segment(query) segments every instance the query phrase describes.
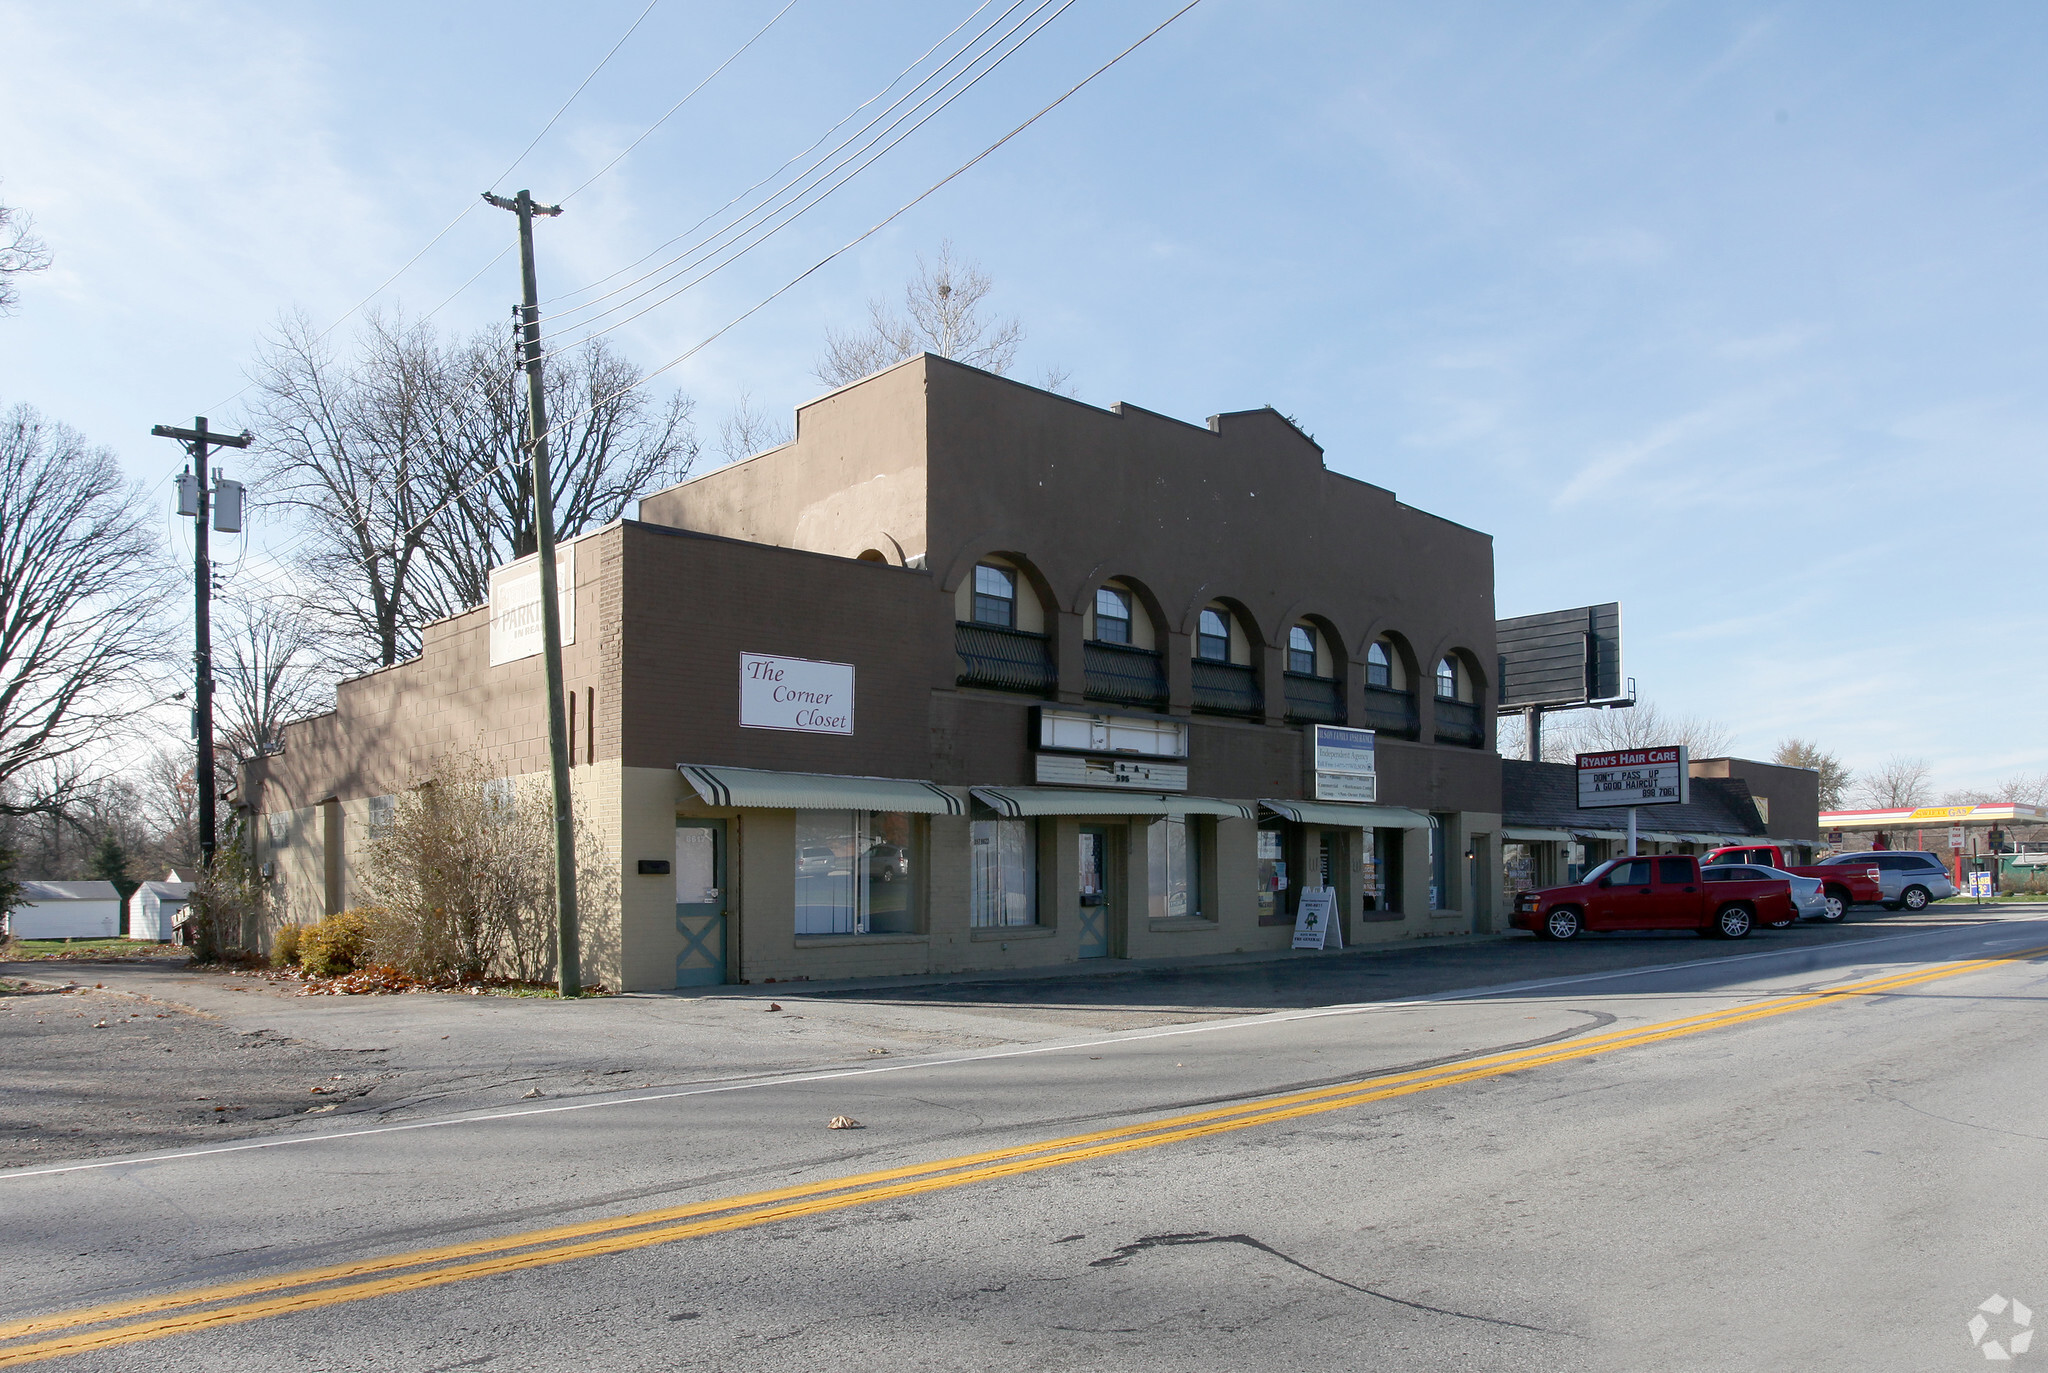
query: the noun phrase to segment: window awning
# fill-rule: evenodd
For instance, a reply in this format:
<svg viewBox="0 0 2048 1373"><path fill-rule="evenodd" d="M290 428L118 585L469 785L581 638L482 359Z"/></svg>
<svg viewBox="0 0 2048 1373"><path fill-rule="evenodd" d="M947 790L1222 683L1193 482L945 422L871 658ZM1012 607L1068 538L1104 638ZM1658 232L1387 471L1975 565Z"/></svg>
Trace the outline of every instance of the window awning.
<svg viewBox="0 0 2048 1373"><path fill-rule="evenodd" d="M1259 804L1263 809L1280 818L1302 823L1330 826L1372 828L1431 828L1437 823L1424 813L1400 807L1324 802L1262 799Z"/></svg>
<svg viewBox="0 0 2048 1373"><path fill-rule="evenodd" d="M971 794L1004 817L1013 818L1047 815L1161 815L1199 814L1248 819L1255 817L1250 803L1202 797L1134 791L1043 787L975 787Z"/></svg>
<svg viewBox="0 0 2048 1373"><path fill-rule="evenodd" d="M1514 842L1569 842L1573 836L1566 830L1513 827L1504 827L1502 831L1503 840Z"/></svg>
<svg viewBox="0 0 2048 1373"><path fill-rule="evenodd" d="M793 809L863 810L961 816L966 814L965 800L929 781L771 771L720 766L679 765L680 772L707 804L723 807L751 807Z"/></svg>

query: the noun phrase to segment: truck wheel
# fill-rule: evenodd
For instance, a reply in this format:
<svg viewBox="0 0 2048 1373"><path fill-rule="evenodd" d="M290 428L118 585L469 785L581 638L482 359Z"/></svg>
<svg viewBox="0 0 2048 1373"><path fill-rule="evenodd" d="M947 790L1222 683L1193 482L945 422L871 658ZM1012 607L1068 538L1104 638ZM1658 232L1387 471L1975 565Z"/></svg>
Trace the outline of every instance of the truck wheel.
<svg viewBox="0 0 2048 1373"><path fill-rule="evenodd" d="M1577 911L1570 908L1562 908L1550 911L1545 918L1543 929L1539 932L1546 938L1560 941L1573 939L1579 936L1583 928L1581 917Z"/></svg>
<svg viewBox="0 0 2048 1373"><path fill-rule="evenodd" d="M1829 889L1824 894L1826 911L1818 917L1826 923L1838 923L1844 919L1849 912L1850 901L1846 892L1840 889Z"/></svg>
<svg viewBox="0 0 2048 1373"><path fill-rule="evenodd" d="M1916 912L1925 909L1931 900L1930 893L1924 888L1916 885L1907 887L1901 895L1901 903L1907 910Z"/></svg>
<svg viewBox="0 0 2048 1373"><path fill-rule="evenodd" d="M1742 939L1750 933L1754 924L1753 914L1749 909L1738 904L1730 904L1721 908L1716 914L1710 932L1712 936L1725 939Z"/></svg>

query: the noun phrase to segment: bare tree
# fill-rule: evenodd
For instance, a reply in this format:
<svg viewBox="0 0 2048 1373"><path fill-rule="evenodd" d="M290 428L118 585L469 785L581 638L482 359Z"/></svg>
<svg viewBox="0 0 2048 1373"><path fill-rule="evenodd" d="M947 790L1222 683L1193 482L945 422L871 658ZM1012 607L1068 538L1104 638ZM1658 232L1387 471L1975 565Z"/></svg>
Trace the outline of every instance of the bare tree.
<svg viewBox="0 0 2048 1373"><path fill-rule="evenodd" d="M162 608L171 585L160 570L158 543L138 489L123 481L110 449L90 447L78 432L18 405L0 420L0 814L58 811L80 790L82 758L129 727L168 646Z"/></svg>
<svg viewBox="0 0 2048 1373"><path fill-rule="evenodd" d="M420 364L436 381L429 422L443 482L454 495L448 513L428 526L426 548L435 572L436 609L448 614L485 602L491 568L536 551L538 540L527 439L527 385L509 334L484 333L444 351L436 347ZM601 338L552 358L544 369L545 399L550 426L550 484L556 535L567 539L617 520L643 491L681 481L700 456L692 400L678 393L659 403L631 385L639 371Z"/></svg>
<svg viewBox="0 0 2048 1373"><path fill-rule="evenodd" d="M927 351L999 374L1007 374L1024 335L1018 320L984 315L981 304L993 289L992 279L976 264L957 260L950 240L942 242L935 263L919 255L917 272L904 287L905 316L893 315L880 299L870 302L868 328L845 333L827 329L826 351L813 370L819 380L831 386L844 385L914 355Z"/></svg>
<svg viewBox="0 0 2048 1373"><path fill-rule="evenodd" d="M1864 772L1855 789L1859 798L1871 809L1893 809L1918 806L1925 803L1931 780L1931 768L1925 759L1894 754L1882 765Z"/></svg>
<svg viewBox="0 0 2048 1373"><path fill-rule="evenodd" d="M753 404L751 393L743 391L735 408L720 424L720 453L730 461L737 461L791 442L794 435L788 423L765 410L757 410Z"/></svg>
<svg viewBox="0 0 2048 1373"><path fill-rule="evenodd" d="M283 319L262 354L255 374L262 439L257 480L264 504L290 511L304 526L306 540L296 559L303 577L302 606L336 630L349 666L389 665L416 652L421 616L413 584L424 577L424 520L444 497L408 399L421 380L414 375L385 373L381 389L371 391L368 367L339 360L302 313ZM374 316L368 327L370 352L405 353L403 329Z"/></svg>
<svg viewBox="0 0 2048 1373"><path fill-rule="evenodd" d="M1794 737L1779 742L1770 760L1782 766L1810 769L1819 774L1819 802L1821 810L1838 810L1844 806L1850 786L1855 779L1852 771L1835 755L1825 752L1817 743Z"/></svg>
<svg viewBox="0 0 2048 1373"><path fill-rule="evenodd" d="M1677 745L1684 745L1693 759L1725 755L1732 743L1732 731L1719 721L1696 715L1667 714L1653 703L1641 702L1632 708L1577 711L1563 714L1545 728L1544 751L1545 761L1570 761L1576 753Z"/></svg>
<svg viewBox="0 0 2048 1373"><path fill-rule="evenodd" d="M330 696L334 679L322 640L311 623L284 603L268 600L233 606L216 623L215 661L218 739L225 766L232 770L279 747L283 725L317 711Z"/></svg>
<svg viewBox="0 0 2048 1373"><path fill-rule="evenodd" d="M422 625L486 601L490 569L534 549L536 538L526 445L525 389L507 336L488 332L460 345L446 347L430 328L379 315L367 320L351 360L338 358L300 315L280 325L258 365L266 501L292 511L307 533L298 561L308 588L302 605L334 631L351 666L387 665L416 653ZM636 371L601 341L556 358L546 371L557 535L568 538L616 519L643 488L681 478L697 454L689 400L677 396L662 407L638 391L623 390Z"/></svg>
<svg viewBox="0 0 2048 1373"><path fill-rule="evenodd" d="M47 269L54 261L47 245L35 232L33 218L17 209L0 203L0 315L12 314L18 306L19 296L17 278L22 275Z"/></svg>

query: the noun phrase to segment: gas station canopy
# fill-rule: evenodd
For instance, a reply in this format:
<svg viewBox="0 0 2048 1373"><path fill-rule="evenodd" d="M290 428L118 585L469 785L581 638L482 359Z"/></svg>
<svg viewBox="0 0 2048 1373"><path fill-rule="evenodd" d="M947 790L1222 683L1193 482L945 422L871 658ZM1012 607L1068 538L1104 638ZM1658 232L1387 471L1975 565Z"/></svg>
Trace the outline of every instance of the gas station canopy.
<svg viewBox="0 0 2048 1373"><path fill-rule="evenodd" d="M1822 830L1872 831L1957 826L1980 828L1997 827L2006 828L2017 825L2048 825L2048 808L2015 803L1991 803L1987 804L1822 812L1818 823Z"/></svg>

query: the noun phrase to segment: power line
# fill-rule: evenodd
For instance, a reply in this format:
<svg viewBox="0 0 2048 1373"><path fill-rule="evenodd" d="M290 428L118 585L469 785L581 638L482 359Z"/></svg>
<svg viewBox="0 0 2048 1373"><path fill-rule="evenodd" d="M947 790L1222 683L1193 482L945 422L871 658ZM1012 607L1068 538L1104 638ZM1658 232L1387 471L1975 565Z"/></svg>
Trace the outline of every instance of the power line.
<svg viewBox="0 0 2048 1373"><path fill-rule="evenodd" d="M555 422L560 426L584 418L605 405L673 369L833 261L873 235L1004 146L1202 2L1189 1L1141 37L973 157L849 241L839 247L740 314L688 350L623 387L593 401L591 405L576 415Z"/></svg>
<svg viewBox="0 0 2048 1373"><path fill-rule="evenodd" d="M778 12L749 39L656 120L631 143L596 172L562 198L564 203L607 173L657 130L700 91L749 49L796 4L798 0L789 0Z"/></svg>
<svg viewBox="0 0 2048 1373"><path fill-rule="evenodd" d="M793 164L806 157L835 132L863 110L886 94L991 4L996 0L982 0L975 10L908 64L877 92L856 106L823 132L810 144L792 155L772 171L670 239L658 245L640 258L584 286L572 289L542 302L545 307L595 289L616 277L639 266L682 239L774 178ZM957 52L940 65L942 69L957 58Z"/></svg>
<svg viewBox="0 0 2048 1373"><path fill-rule="evenodd" d="M1057 9L971 80L885 145L873 151L863 150L842 161L826 175L834 175L854 157L864 157L857 165L805 202L790 210L778 221L758 230L738 230L742 233L753 232L754 237L728 254L721 260L674 290L626 316L600 328L595 328L568 342L559 342L551 346L549 357L582 346L637 319L671 301L754 249L843 187L875 161L888 153L993 72L1077 1L1065 0ZM731 247L730 241L715 247L708 253L654 285L582 322L585 326L629 306L660 290L705 261L707 257ZM1053 0L1044 0L1037 8L998 42L1006 41L1051 4ZM714 236L714 242L719 238L726 238L737 230L734 226ZM945 83L949 86L972 68L971 64ZM913 110L930 102L939 92L935 91ZM985 51L975 62L988 55ZM873 150L876 144L870 143L868 147Z"/></svg>
<svg viewBox="0 0 2048 1373"><path fill-rule="evenodd" d="M612 47L575 89L514 161L490 183L490 189L495 191L499 185L537 146L589 84L609 62L661 0L650 0L646 6Z"/></svg>
<svg viewBox="0 0 2048 1373"><path fill-rule="evenodd" d="M981 151L860 234L846 242L683 353L625 385L597 399L577 414L552 421L550 434L591 415L599 409L682 364L741 323L977 165L1062 104L1197 6L1202 0L1190 0L1142 36ZM440 503L422 519L399 535L402 543L512 461L506 458ZM396 545L352 561L358 565L396 552Z"/></svg>
<svg viewBox="0 0 2048 1373"><path fill-rule="evenodd" d="M649 0L648 4L607 53L591 70L527 146L492 182L494 188L529 155L575 100L638 28L661 0ZM476 202L471 200L419 250L379 285L335 319L317 337L323 339L393 284L430 251L474 210ZM251 381L211 408L218 411L238 399L250 389Z"/></svg>

